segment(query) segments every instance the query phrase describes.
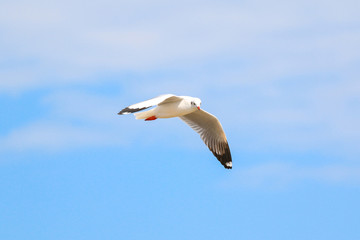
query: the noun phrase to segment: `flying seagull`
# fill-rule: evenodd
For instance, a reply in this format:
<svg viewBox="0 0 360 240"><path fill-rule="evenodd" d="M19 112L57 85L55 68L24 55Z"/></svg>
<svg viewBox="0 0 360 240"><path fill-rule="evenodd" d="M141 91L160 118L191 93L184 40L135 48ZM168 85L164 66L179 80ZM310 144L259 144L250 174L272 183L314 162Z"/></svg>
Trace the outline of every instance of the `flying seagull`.
<svg viewBox="0 0 360 240"><path fill-rule="evenodd" d="M182 120L198 133L203 141L214 155L221 163L225 168L230 169L232 168L232 159L228 143L222 127L218 119L213 115L205 111L200 109L201 99L187 96L178 96L171 94L164 94L146 101L145 101L131 105L125 108L118 113L120 115L134 113L136 119L145 119L145 121L151 121L160 118L169 118L178 117ZM157 107L144 112L138 112L151 107L157 105Z"/></svg>

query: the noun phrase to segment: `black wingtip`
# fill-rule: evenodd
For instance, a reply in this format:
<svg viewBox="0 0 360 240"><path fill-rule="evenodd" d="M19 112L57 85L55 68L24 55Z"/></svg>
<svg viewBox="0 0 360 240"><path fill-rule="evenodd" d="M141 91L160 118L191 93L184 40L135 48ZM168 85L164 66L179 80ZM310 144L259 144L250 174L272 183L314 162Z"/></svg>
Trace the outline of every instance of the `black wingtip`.
<svg viewBox="0 0 360 240"><path fill-rule="evenodd" d="M118 115L121 115L128 114L136 112L149 108L150 107L138 108L131 108L127 107L125 108L118 113Z"/></svg>
<svg viewBox="0 0 360 240"><path fill-rule="evenodd" d="M232 159L230 149L228 144L227 142L223 145L224 153L221 155L220 155L213 151L212 152L214 155L226 169L232 169Z"/></svg>

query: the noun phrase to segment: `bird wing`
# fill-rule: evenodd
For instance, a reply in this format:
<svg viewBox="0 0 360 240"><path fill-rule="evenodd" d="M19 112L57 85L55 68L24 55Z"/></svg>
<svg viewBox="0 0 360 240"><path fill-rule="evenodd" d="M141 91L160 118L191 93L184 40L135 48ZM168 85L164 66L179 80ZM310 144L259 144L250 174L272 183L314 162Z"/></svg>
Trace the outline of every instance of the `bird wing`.
<svg viewBox="0 0 360 240"><path fill-rule="evenodd" d="M220 123L218 119L213 115L203 110L199 110L183 116L179 117L201 136L201 138L211 151L214 155L221 163L225 168L232 169L232 160L229 146L227 141L226 136Z"/></svg>
<svg viewBox="0 0 360 240"><path fill-rule="evenodd" d="M149 108L153 106L162 104L170 102L178 101L183 99L183 98L176 96L172 94L165 94L154 98L138 103L131 105L121 110L118 114L120 115L132 113L136 112Z"/></svg>

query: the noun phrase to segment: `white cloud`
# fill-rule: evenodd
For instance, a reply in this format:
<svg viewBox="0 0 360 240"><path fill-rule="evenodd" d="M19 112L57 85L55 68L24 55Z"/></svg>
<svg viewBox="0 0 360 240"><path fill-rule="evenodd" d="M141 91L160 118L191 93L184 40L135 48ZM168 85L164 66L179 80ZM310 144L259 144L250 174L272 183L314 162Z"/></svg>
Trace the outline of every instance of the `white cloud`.
<svg viewBox="0 0 360 240"><path fill-rule="evenodd" d="M350 166L337 164L318 166L308 166L294 165L282 163L268 163L247 167L242 167L238 170L233 169L234 173L220 184L221 186L231 188L242 188L255 189L274 190L285 189L300 184L317 184L340 185L349 185L356 186L360 185L360 166Z"/></svg>
<svg viewBox="0 0 360 240"><path fill-rule="evenodd" d="M108 129L93 128L88 126L77 126L52 122L47 122L35 122L15 130L0 139L1 146L0 149L2 152L11 151L21 152L23 151L36 150L40 152L55 152L67 150L91 147L114 146L119 146L126 144L126 140L122 137L120 132L116 134Z"/></svg>
<svg viewBox="0 0 360 240"><path fill-rule="evenodd" d="M256 80L261 76L271 79L291 74L326 70L330 67L342 71L359 57L358 43L360 34L353 26L359 23L356 7L356 1L303 1L289 2L280 0L276 2L257 1L244 3L205 1L183 1L179 2L155 1L150 2L142 1L95 1L91 3L79 1L34 1L30 3L26 1L3 1L0 6L0 31L7 37L1 39L2 56L5 60L10 57L18 61L33 59L37 64L31 66L37 75L26 82L22 81L12 84L15 73L2 79L1 91L15 90L13 88L25 89L29 87L57 84L71 84L79 81L88 84L87 78L102 72L110 72L133 71L137 72L176 68L186 68L192 72L191 65L196 65L200 62L210 62L220 57L231 59L241 59L250 64L247 69L256 72L249 79ZM18 65L17 70L23 72L23 67ZM232 69L224 69L223 74ZM247 73L246 69L241 74Z"/></svg>
<svg viewBox="0 0 360 240"><path fill-rule="evenodd" d="M39 123L37 124L31 125L24 128L20 128L10 134L4 139L1 140L2 150L8 150L10 149L15 150L44 149L45 151L57 149L57 148L70 147L76 142L83 141L90 143L92 138L86 131L74 131L74 129L70 127L58 126L46 125L46 123Z"/></svg>

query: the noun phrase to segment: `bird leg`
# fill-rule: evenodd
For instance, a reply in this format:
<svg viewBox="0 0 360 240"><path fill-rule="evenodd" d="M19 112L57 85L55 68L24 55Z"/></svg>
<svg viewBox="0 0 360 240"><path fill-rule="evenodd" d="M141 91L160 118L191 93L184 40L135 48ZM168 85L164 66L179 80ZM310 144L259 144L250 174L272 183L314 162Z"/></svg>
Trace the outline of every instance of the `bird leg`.
<svg viewBox="0 0 360 240"><path fill-rule="evenodd" d="M154 116L152 116L147 118L146 117L145 121L150 121L158 119Z"/></svg>

